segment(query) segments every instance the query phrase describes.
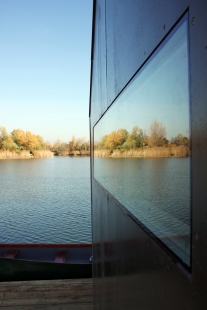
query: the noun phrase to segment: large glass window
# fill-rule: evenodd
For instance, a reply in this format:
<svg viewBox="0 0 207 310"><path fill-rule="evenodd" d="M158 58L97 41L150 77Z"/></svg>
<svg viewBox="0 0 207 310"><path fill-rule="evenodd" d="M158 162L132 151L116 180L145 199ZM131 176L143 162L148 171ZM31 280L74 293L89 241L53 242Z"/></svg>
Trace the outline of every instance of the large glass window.
<svg viewBox="0 0 207 310"><path fill-rule="evenodd" d="M177 25L123 91L105 114L94 127L94 178L104 187L122 204L128 209L147 230L157 237L175 254L187 265L190 267L190 151L189 99L188 27L187 14Z"/></svg>

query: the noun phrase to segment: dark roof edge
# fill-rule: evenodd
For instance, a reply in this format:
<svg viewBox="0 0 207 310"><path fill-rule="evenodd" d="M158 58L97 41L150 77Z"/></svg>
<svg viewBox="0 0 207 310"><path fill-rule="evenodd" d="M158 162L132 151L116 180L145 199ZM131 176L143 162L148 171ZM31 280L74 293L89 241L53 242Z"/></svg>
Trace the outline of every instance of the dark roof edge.
<svg viewBox="0 0 207 310"><path fill-rule="evenodd" d="M90 78L90 85L89 102L89 119L91 115L91 103L92 87L92 83L93 67L93 63L94 47L94 43L95 29L95 25L96 9L96 0L93 0L93 5L92 22L92 29L91 46L91 61Z"/></svg>

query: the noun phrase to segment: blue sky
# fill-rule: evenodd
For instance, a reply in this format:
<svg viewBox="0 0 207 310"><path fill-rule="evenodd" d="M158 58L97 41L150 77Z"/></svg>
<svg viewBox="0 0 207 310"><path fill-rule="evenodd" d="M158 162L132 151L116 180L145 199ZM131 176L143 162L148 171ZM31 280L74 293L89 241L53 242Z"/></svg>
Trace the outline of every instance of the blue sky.
<svg viewBox="0 0 207 310"><path fill-rule="evenodd" d="M189 92L189 68L188 51L187 28L188 28L187 19L183 19L172 33L168 37L139 73L135 77L95 127L95 141L99 141L101 137L115 130L123 128L130 132L134 126L138 126L144 130L147 135L150 135L150 126L153 120L156 120L166 127L166 137L169 141L174 137L179 134L190 137L190 115Z"/></svg>
<svg viewBox="0 0 207 310"><path fill-rule="evenodd" d="M20 128L26 131L28 130L43 137L47 141L53 142L59 139L63 142L70 140L72 136L89 138L89 121L88 116L90 76L90 62L92 15L92 0L0 0L0 109L0 126L5 126L9 133L14 129Z"/></svg>

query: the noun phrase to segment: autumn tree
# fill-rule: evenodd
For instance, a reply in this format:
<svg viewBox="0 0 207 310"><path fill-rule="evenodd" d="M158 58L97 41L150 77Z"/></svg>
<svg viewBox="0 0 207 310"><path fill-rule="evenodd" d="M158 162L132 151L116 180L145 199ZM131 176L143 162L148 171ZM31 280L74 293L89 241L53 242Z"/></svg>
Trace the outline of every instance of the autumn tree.
<svg viewBox="0 0 207 310"><path fill-rule="evenodd" d="M127 131L124 129L120 129L117 131L113 131L105 137L104 145L106 149L112 149L110 150L121 148L121 147L124 143L126 141L127 135Z"/></svg>
<svg viewBox="0 0 207 310"><path fill-rule="evenodd" d="M37 135L36 137L37 137L38 144L38 148L36 149L43 150L49 149L49 146L48 145L41 136Z"/></svg>
<svg viewBox="0 0 207 310"><path fill-rule="evenodd" d="M29 151L36 150L40 150L47 149L47 148L46 144L41 136L37 135L34 134L29 131L24 132L22 129L14 129L11 134L14 142L16 143L19 149L26 150L31 150Z"/></svg>
<svg viewBox="0 0 207 310"><path fill-rule="evenodd" d="M76 143L76 138L73 134L72 139L73 140L69 141L69 150L72 151L76 150L77 142Z"/></svg>
<svg viewBox="0 0 207 310"><path fill-rule="evenodd" d="M57 149L59 147L61 143L60 139L57 139L55 143L53 145L53 149Z"/></svg>
<svg viewBox="0 0 207 310"><path fill-rule="evenodd" d="M85 149L85 138L83 137L79 138L76 140L76 149L79 150Z"/></svg>
<svg viewBox="0 0 207 310"><path fill-rule="evenodd" d="M90 146L90 142L89 141L85 141L87 140L83 137L82 138L78 138L76 141L76 149L81 150L89 150Z"/></svg>
<svg viewBox="0 0 207 310"><path fill-rule="evenodd" d="M26 134L26 150L33 150L37 149L38 141L36 136L29 131L28 131L24 134Z"/></svg>
<svg viewBox="0 0 207 310"><path fill-rule="evenodd" d="M20 149L26 149L26 145L27 141L26 133L23 130L19 129L14 129L11 134L12 134L13 139L16 144L17 144Z"/></svg>
<svg viewBox="0 0 207 310"><path fill-rule="evenodd" d="M95 147L98 149L105 149L108 147L106 145L107 135L104 135L101 139L100 141L95 143Z"/></svg>
<svg viewBox="0 0 207 310"><path fill-rule="evenodd" d="M1 126L0 129L0 149L5 150L16 150L16 147L14 142L13 139L12 135L8 133L7 132L6 128Z"/></svg>
<svg viewBox="0 0 207 310"><path fill-rule="evenodd" d="M90 150L90 141L88 140L89 141L84 141L81 147L82 150Z"/></svg>
<svg viewBox="0 0 207 310"><path fill-rule="evenodd" d="M145 135L143 130L137 126L134 126L131 133L127 135L127 138L125 144L124 143L124 148L129 149L133 149L137 148L142 147L145 140Z"/></svg>
<svg viewBox="0 0 207 310"><path fill-rule="evenodd" d="M160 122L156 121L158 120L153 120L150 127L150 135L148 139L148 142L149 146L153 147L154 146L163 146L166 141L166 129L164 125Z"/></svg>
<svg viewBox="0 0 207 310"><path fill-rule="evenodd" d="M176 145L177 146L183 145L187 147L190 147L190 142L189 138L182 135L183 134L178 134L178 135L171 139L171 143Z"/></svg>
<svg viewBox="0 0 207 310"><path fill-rule="evenodd" d="M90 150L90 141L89 139L86 143L86 149L89 150Z"/></svg>

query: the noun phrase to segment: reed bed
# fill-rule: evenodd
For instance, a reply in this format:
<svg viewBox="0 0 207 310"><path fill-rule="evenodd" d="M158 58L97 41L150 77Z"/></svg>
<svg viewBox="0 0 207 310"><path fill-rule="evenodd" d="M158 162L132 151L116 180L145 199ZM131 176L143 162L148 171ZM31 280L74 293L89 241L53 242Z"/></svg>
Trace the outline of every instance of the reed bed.
<svg viewBox="0 0 207 310"><path fill-rule="evenodd" d="M90 155L90 151L88 150L74 150L76 151L71 151L69 154L69 156L89 156Z"/></svg>
<svg viewBox="0 0 207 310"><path fill-rule="evenodd" d="M25 150L20 152L8 151L0 151L0 159L29 159L33 156L30 153L30 151Z"/></svg>
<svg viewBox="0 0 207 310"><path fill-rule="evenodd" d="M80 150L80 155L83 156L90 156L90 151L88 150Z"/></svg>
<svg viewBox="0 0 207 310"><path fill-rule="evenodd" d="M80 155L80 151L78 150L73 150L75 151L71 151L69 154L69 156L79 156Z"/></svg>
<svg viewBox="0 0 207 310"><path fill-rule="evenodd" d="M110 153L111 154L110 150L94 150L94 157L110 157Z"/></svg>
<svg viewBox="0 0 207 310"><path fill-rule="evenodd" d="M112 158L121 157L144 157L148 158L153 157L186 157L190 156L190 149L185 146L180 146L176 147L154 147L150 148L150 147L136 149L124 150L126 151L118 150L114 150L113 152L109 150L95 150L94 153L94 157L114 157Z"/></svg>
<svg viewBox="0 0 207 310"><path fill-rule="evenodd" d="M31 153L33 153L33 158L49 158L53 157L53 152L52 152L48 150L35 150Z"/></svg>

